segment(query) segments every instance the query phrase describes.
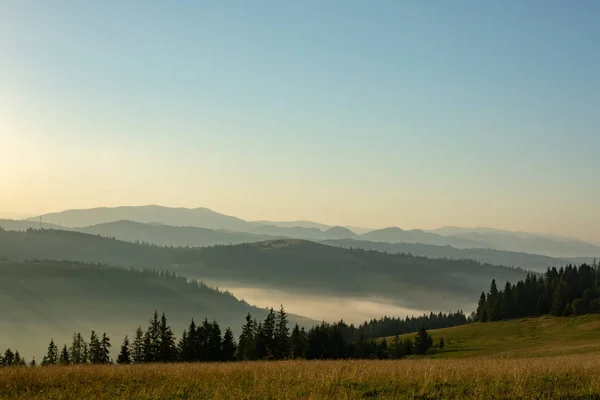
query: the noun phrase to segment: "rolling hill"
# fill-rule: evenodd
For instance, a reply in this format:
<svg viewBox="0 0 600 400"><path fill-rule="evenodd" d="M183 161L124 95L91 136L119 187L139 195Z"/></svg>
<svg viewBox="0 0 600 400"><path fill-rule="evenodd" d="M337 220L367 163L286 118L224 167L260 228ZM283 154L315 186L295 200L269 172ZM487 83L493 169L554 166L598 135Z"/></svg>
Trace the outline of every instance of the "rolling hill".
<svg viewBox="0 0 600 400"><path fill-rule="evenodd" d="M149 224L141 223L130 221L117 221L107 223L72 229L80 232L109 237L113 237L120 240L132 242L138 242L168 246L205 246L229 244L236 244L266 240L276 238L268 235L221 230L216 230L186 226L185 227L165 225Z"/></svg>
<svg viewBox="0 0 600 400"><path fill-rule="evenodd" d="M448 238L457 238L485 243L496 248L560 257L597 257L600 253L600 247L589 243L578 240L528 234L491 231L489 232L464 232L454 234Z"/></svg>
<svg viewBox="0 0 600 400"><path fill-rule="evenodd" d="M380 252L343 249L300 240L276 240L247 244L201 248L169 248L135 244L72 231L39 230L24 232L0 231L0 255L16 261L31 259L49 259L104 263L129 267L170 270L186 276L210 281L241 283L247 287L270 288L307 294L348 296L366 299L379 298L404 307L422 310L448 310L462 308L469 310L473 308L473 301L494 277L500 282L521 280L525 274L523 270L482 264L472 261L431 259L399 254L393 255Z"/></svg>
<svg viewBox="0 0 600 400"><path fill-rule="evenodd" d="M146 326L148 318L155 309L166 312L175 333L179 334L194 316L197 322L205 318L210 320L217 319L223 329L229 325L237 334L248 311L258 318L264 318L266 311L249 305L226 292L222 292L180 277L159 275L150 271L138 271L119 268L60 261L44 261L14 262L5 260L0 263L0 348L17 348L29 356L42 354L51 336L60 343L68 342L75 330L85 332L86 338L91 329L106 330L114 339L115 347L126 333L132 334L138 325ZM307 326L312 325L315 321L291 315L289 319Z"/></svg>
<svg viewBox="0 0 600 400"><path fill-rule="evenodd" d="M465 259L469 259L484 263L488 263L494 265L500 265L518 267L544 273L548 267L554 266L558 267L566 265L571 262L575 262L579 264L592 262L592 258L583 258L578 260L574 260L562 258L557 258L541 255L500 250L479 248L459 249L448 246L440 246L417 243L398 243L376 242L357 240L346 239L342 240L327 240L319 242L328 245L346 248L358 248L366 250L373 250L391 253L402 253L431 258Z"/></svg>
<svg viewBox="0 0 600 400"><path fill-rule="evenodd" d="M456 237L449 237L427 232L420 230L405 230L395 227L391 227L368 232L360 236L360 240L365 240L377 242L382 242L397 243L401 242L412 243L419 243L435 245L448 245L459 248L488 247L490 246L474 240Z"/></svg>

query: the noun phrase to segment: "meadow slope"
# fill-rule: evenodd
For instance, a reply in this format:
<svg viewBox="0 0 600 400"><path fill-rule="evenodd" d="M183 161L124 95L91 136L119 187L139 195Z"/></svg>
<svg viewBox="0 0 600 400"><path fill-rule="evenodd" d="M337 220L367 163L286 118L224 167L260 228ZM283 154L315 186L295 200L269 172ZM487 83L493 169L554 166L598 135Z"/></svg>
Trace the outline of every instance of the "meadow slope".
<svg viewBox="0 0 600 400"><path fill-rule="evenodd" d="M430 331L436 345L439 343L439 339L443 337L445 342L445 347L443 351L433 348L430 357L437 358L490 358L528 358L586 354L596 354L600 356L600 315L592 314L574 317L556 317L546 316L542 317L470 324L462 326L434 330ZM414 334L402 335L405 336L414 336Z"/></svg>

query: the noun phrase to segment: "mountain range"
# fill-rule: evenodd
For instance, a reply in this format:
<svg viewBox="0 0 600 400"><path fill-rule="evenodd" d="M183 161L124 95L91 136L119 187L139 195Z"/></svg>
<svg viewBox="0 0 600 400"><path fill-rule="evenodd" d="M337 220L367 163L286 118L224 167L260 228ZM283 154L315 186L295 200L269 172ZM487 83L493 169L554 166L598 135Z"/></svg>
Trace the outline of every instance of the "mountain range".
<svg viewBox="0 0 600 400"><path fill-rule="evenodd" d="M192 227L257 235L248 240L260 240L269 237L282 237L312 240L351 239L393 243L417 243L442 246L451 246L459 249L480 248L521 252L545 255L558 258L589 257L600 257L600 246L575 239L561 237L554 235L504 231L490 228L475 228L445 227L433 231L417 230L406 230L396 227L392 227L368 231L362 227L354 231L347 227L335 227L311 221L246 221L240 218L221 214L206 208L173 208L151 205L153 206L132 206L78 210L70 210L44 215L30 219L30 222L47 223L84 231L90 226L127 220L126 221L182 227ZM232 237L230 242L221 242L211 239L210 243L240 243L237 239L243 236Z"/></svg>

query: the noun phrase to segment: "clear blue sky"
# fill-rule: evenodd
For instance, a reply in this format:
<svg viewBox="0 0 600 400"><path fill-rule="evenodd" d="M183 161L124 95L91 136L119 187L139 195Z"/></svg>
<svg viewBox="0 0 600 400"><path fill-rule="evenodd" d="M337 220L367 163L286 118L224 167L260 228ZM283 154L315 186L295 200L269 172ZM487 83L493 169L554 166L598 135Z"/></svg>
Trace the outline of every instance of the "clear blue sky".
<svg viewBox="0 0 600 400"><path fill-rule="evenodd" d="M0 211L34 213L105 205L152 204L210 208L249 219L310 219L335 224L432 228L444 225L472 225L559 233L600 241L600 1L177 1L70 1L4 0L0 4Z"/></svg>

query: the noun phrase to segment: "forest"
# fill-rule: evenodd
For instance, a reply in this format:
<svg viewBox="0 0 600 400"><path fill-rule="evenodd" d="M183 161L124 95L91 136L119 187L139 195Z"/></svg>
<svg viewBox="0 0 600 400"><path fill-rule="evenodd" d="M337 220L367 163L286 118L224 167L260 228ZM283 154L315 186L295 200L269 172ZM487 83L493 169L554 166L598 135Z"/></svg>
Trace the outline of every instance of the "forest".
<svg viewBox="0 0 600 400"><path fill-rule="evenodd" d="M88 342L80 332L73 334L72 342L61 347L51 339L45 355L41 361L42 366L62 364L108 364L194 362L217 362L258 360L307 359L374 359L400 358L413 354L424 354L435 344L424 326L447 327L465 324L467 320L461 311L447 314L432 314L404 319L384 318L367 322L356 327L342 321L331 324L323 322L307 330L297 324L290 331L288 315L282 306L277 313L271 308L264 320L258 321L248 312L237 343L229 326L223 332L217 321L204 320L197 324L193 319L177 341L165 314L159 315L158 311L154 312L145 330L138 326L132 338L125 336L116 357L111 357L112 340L106 333L100 334L92 331ZM0 366L26 366L26 361L18 352L8 349L0 357ZM385 340L375 341L373 335L378 331L394 332L394 337L389 343ZM417 332L413 338L400 338L399 335L410 332ZM443 349L444 343L442 338L436 346ZM28 365L33 366L38 365L34 357Z"/></svg>
<svg viewBox="0 0 600 400"><path fill-rule="evenodd" d="M557 268L550 268L543 274L528 273L525 279L513 284L507 281L503 289L498 288L496 280L492 280L488 293L482 292L477 307L473 320L483 322L522 317L539 316L549 314L553 316L566 316L600 312L600 266L595 262L591 265L583 263L578 267L570 264L565 267Z"/></svg>
<svg viewBox="0 0 600 400"><path fill-rule="evenodd" d="M173 271L186 277L218 282L234 282L245 287L269 288L311 295L329 295L364 298L375 296L394 302L406 308L421 310L453 310L465 308L492 279L514 281L525 278L526 270L484 264L470 260L433 259L402 254L387 254L382 252L340 248L299 240L277 240L228 246L216 246L203 248L163 247L131 243L76 232L52 230L30 230L26 232L0 231L0 253L13 261L36 260L67 260L108 264L118 266Z"/></svg>

